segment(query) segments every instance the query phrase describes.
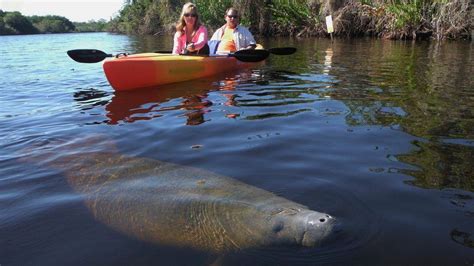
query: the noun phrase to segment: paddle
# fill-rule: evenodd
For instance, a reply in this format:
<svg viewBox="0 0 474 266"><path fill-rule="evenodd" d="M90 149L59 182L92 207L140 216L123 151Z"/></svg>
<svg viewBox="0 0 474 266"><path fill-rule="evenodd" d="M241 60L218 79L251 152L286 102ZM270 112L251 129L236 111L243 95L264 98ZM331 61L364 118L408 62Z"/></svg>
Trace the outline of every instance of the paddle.
<svg viewBox="0 0 474 266"><path fill-rule="evenodd" d="M102 61L108 57L114 57L114 55L106 53L102 51L94 49L79 49L75 50L71 50L67 51L68 56L77 62L84 63L96 63ZM269 56L269 52L266 50L243 50L227 55L230 57L234 57L238 60L244 62L257 62L261 61L265 59ZM167 51L158 51L162 53Z"/></svg>
<svg viewBox="0 0 474 266"><path fill-rule="evenodd" d="M107 54L102 51L94 49L77 49L75 50L71 50L67 51L68 56L75 61L82 63L96 63L101 61L108 57L113 57L113 55L111 54Z"/></svg>
<svg viewBox="0 0 474 266"><path fill-rule="evenodd" d="M227 56L230 57L234 57L238 60L244 62L258 62L264 60L268 57L270 52L267 50L242 50L232 53L228 54ZM171 51L170 51L158 50L160 51L155 51L155 53L171 53ZM204 55L188 54L184 54L182 55L193 56L202 56ZM226 55L221 55L224 56Z"/></svg>
<svg viewBox="0 0 474 266"><path fill-rule="evenodd" d="M265 60L269 55L270 54L268 50L262 50L240 50L233 53L228 54L229 57L234 57L238 60L244 62L257 62Z"/></svg>
<svg viewBox="0 0 474 266"><path fill-rule="evenodd" d="M235 57L239 60L245 62L258 62L264 60L268 57L271 52L271 54L280 55L290 55L296 52L296 48L292 47L281 47L279 48L271 48L267 50L263 49L247 50L240 50L230 54L228 55Z"/></svg>
<svg viewBox="0 0 474 266"><path fill-rule="evenodd" d="M288 55L292 54L296 52L296 48L292 47L283 47L279 48L271 48L267 50L262 49L252 50L242 50L232 53L227 56L234 57L238 60L244 62L258 62L264 60L268 57L270 53L278 55ZM102 51L94 49L77 49L67 51L68 56L72 59L78 62L83 63L95 63L103 61L106 57L114 57L114 55L106 53ZM158 53L172 53L169 51L155 51Z"/></svg>
<svg viewBox="0 0 474 266"><path fill-rule="evenodd" d="M120 53L117 55L108 54L102 51L94 49L77 49L75 50L71 50L67 51L68 56L75 61L82 63L95 63L103 61L105 58L110 57L114 57L120 55L128 55L124 53ZM167 51L158 51L154 53L162 53ZM144 56L147 57L151 57L155 55L147 55L149 56Z"/></svg>
<svg viewBox="0 0 474 266"><path fill-rule="evenodd" d="M290 55L296 52L298 50L294 47L280 47L278 48L272 48L268 49L269 53L277 55ZM172 53L172 51L168 50L157 50L159 51L154 51L154 53Z"/></svg>
<svg viewBox="0 0 474 266"><path fill-rule="evenodd" d="M294 47L282 47L278 48L271 48L267 50L272 54L279 55L290 55L296 52L297 49Z"/></svg>

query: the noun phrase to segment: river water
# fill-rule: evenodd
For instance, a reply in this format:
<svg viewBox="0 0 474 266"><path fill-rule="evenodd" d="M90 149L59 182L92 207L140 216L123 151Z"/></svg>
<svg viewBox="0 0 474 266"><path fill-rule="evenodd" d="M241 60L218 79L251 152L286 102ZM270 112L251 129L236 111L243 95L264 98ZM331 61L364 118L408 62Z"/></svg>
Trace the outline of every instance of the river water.
<svg viewBox="0 0 474 266"><path fill-rule="evenodd" d="M171 48L171 39L160 37L142 38L102 33L18 36L0 36L0 265L206 265L214 263L228 265L303 265L328 264L355 265L474 265L474 44L467 42L406 42L366 39L354 40L296 39L258 39L266 47L294 46L299 50L292 56L271 55L264 64L249 70L242 70L193 81L128 93L115 93L104 76L101 64L79 64L66 56L68 49L95 48L110 53L164 50ZM153 159L206 170L235 179L336 217L343 233L335 244L312 248L284 246L256 252L240 252L229 254L213 254L180 246L146 242L115 230L106 223L96 220L84 203L84 197L71 187L66 177L75 174L48 165L52 157L60 161L64 156L74 154L74 146L85 152L113 151L119 156Z"/></svg>

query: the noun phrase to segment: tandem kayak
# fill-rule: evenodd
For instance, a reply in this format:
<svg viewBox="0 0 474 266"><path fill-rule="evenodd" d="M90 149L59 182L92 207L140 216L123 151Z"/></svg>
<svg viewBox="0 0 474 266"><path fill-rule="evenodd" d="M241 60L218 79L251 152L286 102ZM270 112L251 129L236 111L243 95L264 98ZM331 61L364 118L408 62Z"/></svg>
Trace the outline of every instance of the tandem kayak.
<svg viewBox="0 0 474 266"><path fill-rule="evenodd" d="M169 52L142 53L129 55L124 53L116 55L108 54L102 51L94 49L79 49L67 51L68 56L77 62L84 63L97 63L109 57L113 58L104 62L103 67L106 77L113 88L117 91L123 91L160 86L161 85L185 81L209 76L228 71L255 66L259 62L265 60L270 54L281 55L289 55L295 53L297 48L291 47L272 48L267 50L258 45L256 50L242 50L226 55L213 55L209 56L197 55L174 55Z"/></svg>
<svg viewBox="0 0 474 266"><path fill-rule="evenodd" d="M106 77L113 88L117 91L122 91L154 87L166 84L180 82L214 75L219 73L254 66L258 63L254 62L244 62L239 60L234 57L217 55L213 56L178 55L154 53L142 53L113 58L104 62L103 67Z"/></svg>

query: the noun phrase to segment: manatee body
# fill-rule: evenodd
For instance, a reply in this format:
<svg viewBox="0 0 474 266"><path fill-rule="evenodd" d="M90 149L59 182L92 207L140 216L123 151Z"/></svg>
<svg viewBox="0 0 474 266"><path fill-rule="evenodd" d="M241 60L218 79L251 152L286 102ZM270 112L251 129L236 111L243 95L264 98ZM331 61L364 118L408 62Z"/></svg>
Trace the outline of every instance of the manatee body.
<svg viewBox="0 0 474 266"><path fill-rule="evenodd" d="M332 234L335 219L327 214L310 210L306 207L253 186L248 185L231 178L223 176L207 171L149 159L120 156L110 153L93 153L82 156L77 155L62 159L54 165L65 170L68 181L74 189L84 195L86 204L95 217L105 224L121 232L139 239L164 245L192 248L205 251L219 253L273 245L291 245L318 246Z"/></svg>

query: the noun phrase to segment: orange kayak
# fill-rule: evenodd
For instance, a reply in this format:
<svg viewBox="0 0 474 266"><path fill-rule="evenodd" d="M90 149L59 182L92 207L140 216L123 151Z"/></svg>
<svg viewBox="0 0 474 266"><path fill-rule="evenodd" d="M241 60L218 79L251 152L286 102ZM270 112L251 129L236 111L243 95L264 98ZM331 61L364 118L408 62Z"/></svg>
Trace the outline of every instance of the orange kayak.
<svg viewBox="0 0 474 266"><path fill-rule="evenodd" d="M185 81L213 75L219 73L247 67L254 66L259 63L242 62L234 57L216 55L215 56L178 55L154 53L142 53L140 54L126 55L108 60L104 62L103 67L106 77L113 88L117 91L123 91L160 86L160 85Z"/></svg>

